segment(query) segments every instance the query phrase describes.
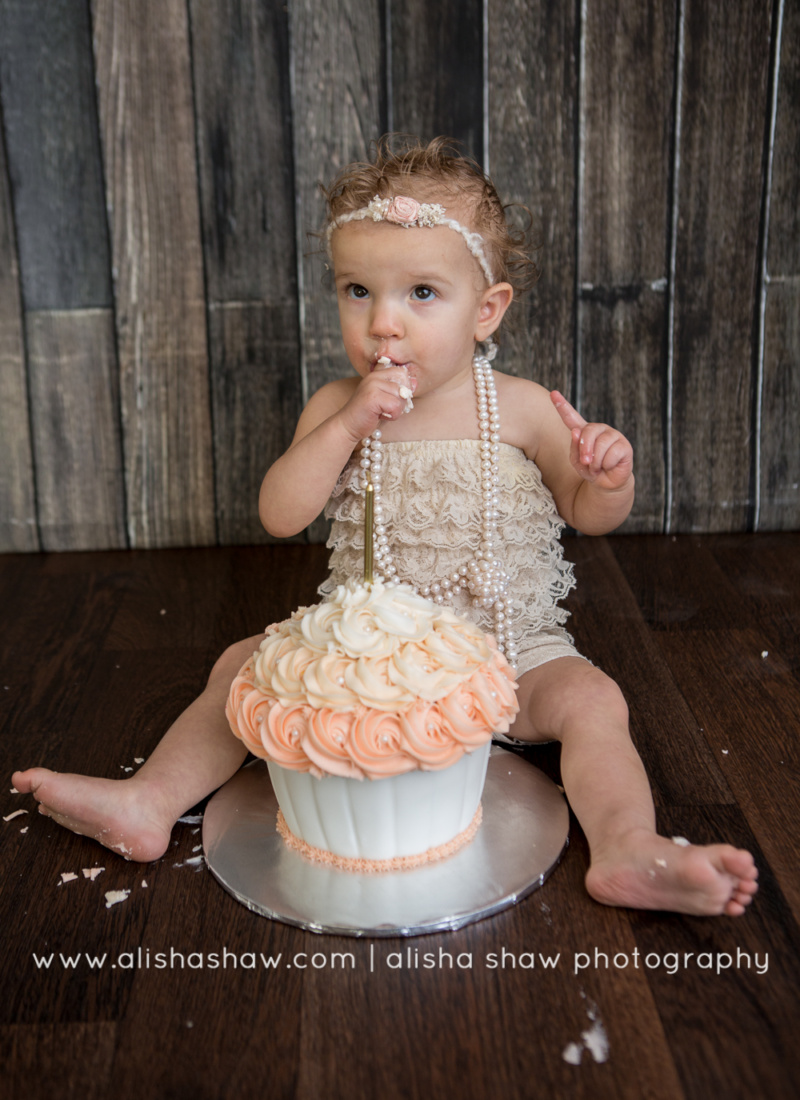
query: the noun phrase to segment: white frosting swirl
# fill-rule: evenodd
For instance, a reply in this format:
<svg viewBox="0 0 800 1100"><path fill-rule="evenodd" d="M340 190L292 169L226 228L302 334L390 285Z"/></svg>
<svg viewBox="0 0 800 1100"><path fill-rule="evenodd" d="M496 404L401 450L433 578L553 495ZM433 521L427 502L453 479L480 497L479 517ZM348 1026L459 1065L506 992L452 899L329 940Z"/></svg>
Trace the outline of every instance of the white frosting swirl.
<svg viewBox="0 0 800 1100"><path fill-rule="evenodd" d="M365 584L351 579L322 604L298 610L288 620L270 627L260 648L233 683L227 709L233 731L255 752L290 768L355 777L378 777L418 768L442 768L490 738L493 730L506 732L517 709L513 671L492 640L473 624L401 585Z"/></svg>
<svg viewBox="0 0 800 1100"><path fill-rule="evenodd" d="M450 609L437 606L402 585L388 587L380 582L368 585L352 580L338 587L328 601L296 612L291 618L272 627L255 658L255 684L286 705L308 701L312 706L351 710L360 704L384 710L401 710L419 697L432 702L444 696L490 658L491 651L480 628L457 617Z"/></svg>

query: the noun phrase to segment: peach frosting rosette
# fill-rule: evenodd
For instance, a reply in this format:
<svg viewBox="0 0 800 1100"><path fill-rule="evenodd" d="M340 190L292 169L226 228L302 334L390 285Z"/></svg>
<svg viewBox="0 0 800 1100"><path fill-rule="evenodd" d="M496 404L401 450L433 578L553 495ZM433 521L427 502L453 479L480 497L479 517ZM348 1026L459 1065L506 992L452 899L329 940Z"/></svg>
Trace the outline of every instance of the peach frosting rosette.
<svg viewBox="0 0 800 1100"><path fill-rule="evenodd" d="M493 732L507 732L518 709L514 673L492 639L449 609L416 595L409 586L350 581L340 586L326 602L296 611L290 618L269 628L260 647L231 685L226 711L232 730L253 753L289 769L321 775L377 779L416 770L437 770L451 767L462 755L489 741Z"/></svg>

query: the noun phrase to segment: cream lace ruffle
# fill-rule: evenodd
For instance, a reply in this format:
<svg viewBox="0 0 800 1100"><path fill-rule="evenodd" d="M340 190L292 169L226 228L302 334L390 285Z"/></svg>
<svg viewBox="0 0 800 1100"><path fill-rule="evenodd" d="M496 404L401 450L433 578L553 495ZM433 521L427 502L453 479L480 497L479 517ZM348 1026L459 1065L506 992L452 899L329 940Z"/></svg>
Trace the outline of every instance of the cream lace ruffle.
<svg viewBox="0 0 800 1100"><path fill-rule="evenodd" d="M471 559L477 546L482 517L479 441L473 439L385 443L381 497L398 578L421 586L443 579ZM515 447L500 443L498 500L499 553L510 580L511 619L517 633L521 668L527 644L544 631L571 643L563 627L569 613L557 605L575 585L571 563L566 562L558 539L564 525L536 465ZM321 595L329 595L337 585L363 572L363 495L358 487L360 471L357 452L341 475L324 513L334 521L329 541L331 576L320 588ZM494 625L492 613L473 608L469 596L463 592L451 603L455 610L491 633Z"/></svg>

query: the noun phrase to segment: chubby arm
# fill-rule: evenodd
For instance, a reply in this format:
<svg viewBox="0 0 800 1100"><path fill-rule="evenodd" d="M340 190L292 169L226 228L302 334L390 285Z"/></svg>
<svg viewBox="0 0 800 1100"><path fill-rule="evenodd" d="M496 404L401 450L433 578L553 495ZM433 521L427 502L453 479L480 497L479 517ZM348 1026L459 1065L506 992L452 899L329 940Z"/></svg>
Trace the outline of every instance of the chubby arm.
<svg viewBox="0 0 800 1100"><path fill-rule="evenodd" d="M588 423L558 391L551 391L551 411L542 416L542 433L536 459L546 484L550 488L561 516L572 526L586 534L605 534L618 527L630 512L634 497L633 452L631 444L623 434L604 423Z"/></svg>
<svg viewBox="0 0 800 1100"><path fill-rule="evenodd" d="M266 530L278 537L288 537L299 533L320 514L331 493L342 470L361 439L371 434L383 419L394 419L403 412L407 401L399 395L400 387L409 385L408 373L401 366L373 372L366 377L338 380L323 387L311 398L301 416L291 446L269 469L262 483L259 498L259 516Z"/></svg>

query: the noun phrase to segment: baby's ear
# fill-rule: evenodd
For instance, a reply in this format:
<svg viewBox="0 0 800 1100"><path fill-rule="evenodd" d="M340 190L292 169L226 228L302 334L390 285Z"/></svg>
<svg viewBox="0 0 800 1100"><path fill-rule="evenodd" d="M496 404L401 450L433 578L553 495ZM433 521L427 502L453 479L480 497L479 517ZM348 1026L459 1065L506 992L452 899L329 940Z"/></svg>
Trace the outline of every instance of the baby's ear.
<svg viewBox="0 0 800 1100"><path fill-rule="evenodd" d="M503 282L489 287L482 295L479 311L478 323L475 334L475 338L479 343L494 333L499 326L513 298L513 289L510 284Z"/></svg>

